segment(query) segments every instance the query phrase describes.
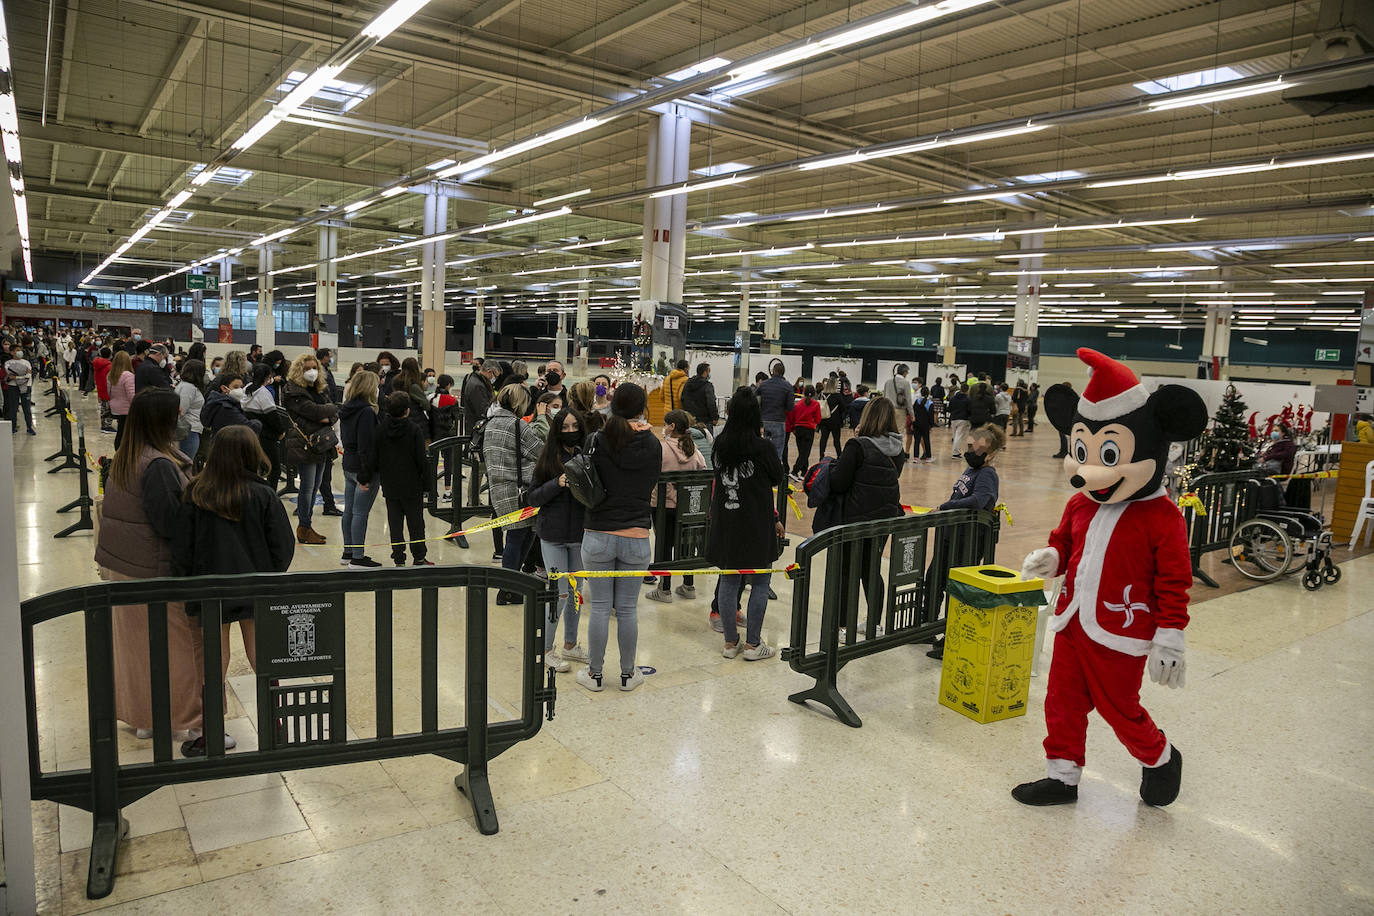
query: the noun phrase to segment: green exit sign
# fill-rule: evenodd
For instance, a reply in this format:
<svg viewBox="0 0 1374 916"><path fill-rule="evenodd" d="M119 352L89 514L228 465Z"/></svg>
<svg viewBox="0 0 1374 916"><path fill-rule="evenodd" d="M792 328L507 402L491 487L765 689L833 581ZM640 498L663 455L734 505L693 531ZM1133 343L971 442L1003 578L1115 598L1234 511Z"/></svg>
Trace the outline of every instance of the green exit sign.
<svg viewBox="0 0 1374 916"><path fill-rule="evenodd" d="M1314 358L1318 361L1330 361L1335 362L1340 360L1340 353L1339 349L1316 349Z"/></svg>
<svg viewBox="0 0 1374 916"><path fill-rule="evenodd" d="M924 337L911 337L911 346L915 347L919 347L924 346Z"/></svg>
<svg viewBox="0 0 1374 916"><path fill-rule="evenodd" d="M218 290L219 284L219 276L211 274L187 274L187 290Z"/></svg>

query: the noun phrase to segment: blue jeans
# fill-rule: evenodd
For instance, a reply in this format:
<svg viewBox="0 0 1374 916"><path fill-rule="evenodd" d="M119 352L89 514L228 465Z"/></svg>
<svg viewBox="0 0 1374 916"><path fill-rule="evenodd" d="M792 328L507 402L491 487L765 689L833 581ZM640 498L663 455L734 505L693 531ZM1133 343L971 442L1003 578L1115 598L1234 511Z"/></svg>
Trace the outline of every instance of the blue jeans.
<svg viewBox="0 0 1374 916"><path fill-rule="evenodd" d="M356 472L345 471L344 501L341 530L344 542L343 556L351 558L363 558L366 554L364 547L370 511L380 489L379 481L374 479L366 489L359 486Z"/></svg>
<svg viewBox="0 0 1374 916"><path fill-rule="evenodd" d="M720 577L720 590L718 602L721 610L720 618L724 628L724 640L727 645L733 645L739 637L734 609L739 606L740 594L747 578L751 586L747 610L745 644L757 646L761 638L761 630L766 611L771 575L765 573L750 575L726 575Z"/></svg>
<svg viewBox="0 0 1374 916"><path fill-rule="evenodd" d="M201 437L200 432L192 431L188 433L187 437L178 444L178 448L189 458L194 460L198 451Z"/></svg>
<svg viewBox="0 0 1374 916"><path fill-rule="evenodd" d="M297 469L299 477L297 499L297 516L299 523L302 527L310 528L313 515L314 501L324 468L323 462L312 463L300 465Z"/></svg>
<svg viewBox="0 0 1374 916"><path fill-rule="evenodd" d="M762 422L764 435L774 446L780 459L782 458L787 438L785 422L781 421L766 421Z"/></svg>
<svg viewBox="0 0 1374 916"><path fill-rule="evenodd" d="M533 527L521 527L504 529L504 544L502 552L502 568L519 572L525 559L525 552L533 533Z"/></svg>
<svg viewBox="0 0 1374 916"><path fill-rule="evenodd" d="M637 605L641 583L637 577L620 578L592 578L588 582L590 612L589 631L589 668L594 675L602 673L612 607L616 616L621 675L631 675L635 670L635 656L637 644ZM652 559L649 538L631 538L591 530L585 532L582 549L586 570L645 570Z"/></svg>
<svg viewBox="0 0 1374 916"><path fill-rule="evenodd" d="M582 543L556 543L540 539L545 568L550 572L557 571L561 572L576 571L582 569ZM559 578L557 582L564 623L564 642L576 646L580 614L575 597L566 578ZM555 641L555 621L550 619L546 621L545 646L546 651L551 650Z"/></svg>

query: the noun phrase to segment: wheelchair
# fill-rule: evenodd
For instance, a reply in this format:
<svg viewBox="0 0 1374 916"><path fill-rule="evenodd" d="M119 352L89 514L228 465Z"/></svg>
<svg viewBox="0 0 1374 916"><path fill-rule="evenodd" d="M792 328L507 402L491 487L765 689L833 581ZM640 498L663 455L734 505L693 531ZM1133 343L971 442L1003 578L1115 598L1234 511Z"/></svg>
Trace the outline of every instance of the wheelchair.
<svg viewBox="0 0 1374 916"><path fill-rule="evenodd" d="M1271 581L1302 568L1302 585L1310 591L1340 581L1342 574L1340 567L1332 562L1331 532L1324 530L1323 517L1308 510L1284 508L1282 488L1277 481L1267 478L1254 478L1246 484L1252 517L1237 526L1230 542L1231 564L1246 577L1259 581Z"/></svg>

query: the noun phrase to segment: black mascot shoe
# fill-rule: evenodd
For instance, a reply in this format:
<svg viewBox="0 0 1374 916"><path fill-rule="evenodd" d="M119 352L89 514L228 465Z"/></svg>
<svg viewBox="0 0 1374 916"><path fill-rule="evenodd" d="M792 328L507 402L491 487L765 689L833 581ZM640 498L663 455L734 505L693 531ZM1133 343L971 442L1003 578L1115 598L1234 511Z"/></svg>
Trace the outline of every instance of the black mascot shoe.
<svg viewBox="0 0 1374 916"><path fill-rule="evenodd" d="M1033 806L1048 806L1075 803L1078 797L1078 786L1069 785L1059 780L1047 777L1034 782L1022 784L1013 789L1011 793L1013 798L1023 804Z"/></svg>
<svg viewBox="0 0 1374 916"><path fill-rule="evenodd" d="M1182 762L1180 750L1172 746L1170 759L1162 766L1150 768L1143 767L1139 794L1145 804L1153 806L1166 806L1175 801L1180 791Z"/></svg>

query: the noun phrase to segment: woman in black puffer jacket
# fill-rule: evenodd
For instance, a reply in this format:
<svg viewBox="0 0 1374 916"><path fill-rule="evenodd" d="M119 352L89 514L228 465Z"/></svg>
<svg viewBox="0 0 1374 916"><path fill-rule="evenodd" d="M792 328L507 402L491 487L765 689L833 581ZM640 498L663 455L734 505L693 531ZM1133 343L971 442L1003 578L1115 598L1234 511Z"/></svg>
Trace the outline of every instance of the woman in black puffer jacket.
<svg viewBox="0 0 1374 916"><path fill-rule="evenodd" d="M335 448L332 426L338 416L338 406L332 403L318 360L312 352L296 357L289 370L282 400L290 422L285 438L287 459L299 472L297 503L297 540L304 544L324 544L327 540L312 528L314 496L319 487L328 452ZM325 434L322 442L318 434ZM315 436L315 446L310 440Z"/></svg>
<svg viewBox="0 0 1374 916"><path fill-rule="evenodd" d="M528 494L528 504L541 509L535 523L535 531L540 540L545 569L564 572L580 570L582 566L582 544L585 527L585 510L568 489L564 464L580 452L584 436L581 416L569 407L554 415L549 435L535 467L533 485ZM545 657L547 666L559 672L569 671L571 660L588 661L587 651L577 643L580 613L567 578L559 578L558 585L564 623L564 640L561 652L553 654L556 631L554 619L547 620L545 634Z"/></svg>

